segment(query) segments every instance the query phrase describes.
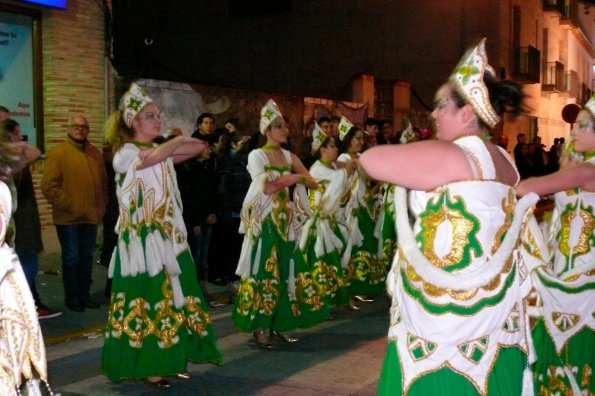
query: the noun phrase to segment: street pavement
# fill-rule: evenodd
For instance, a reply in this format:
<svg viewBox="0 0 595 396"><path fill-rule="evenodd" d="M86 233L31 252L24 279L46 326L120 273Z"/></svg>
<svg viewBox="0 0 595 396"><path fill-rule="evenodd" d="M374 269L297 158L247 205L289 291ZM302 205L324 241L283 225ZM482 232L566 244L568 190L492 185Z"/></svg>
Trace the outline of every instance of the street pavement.
<svg viewBox="0 0 595 396"><path fill-rule="evenodd" d="M293 344L275 341L275 348L270 351L257 348L252 341L251 335L238 332L233 327L230 305L214 308L211 313L224 361L222 366L189 364L188 370L192 376L189 380L171 379L172 387L166 391L152 390L140 382L130 381L115 383L109 381L100 371L104 327L107 316L107 301L103 294L107 272L105 267L95 263L93 270L92 298L103 305L98 309L87 309L82 313L70 312L64 305L59 252L49 252L40 257L41 272L37 279L37 286L43 302L51 308L63 311L61 316L40 321L46 344L50 384L55 392L63 396L86 395L205 395L313 395L351 395L364 396L375 395L386 346L389 300L384 294L372 303L359 303L362 309L356 312L339 309L334 310L334 320L325 322L313 328L292 333L300 338L300 342ZM227 302L225 287L208 284L209 291L221 302Z"/></svg>

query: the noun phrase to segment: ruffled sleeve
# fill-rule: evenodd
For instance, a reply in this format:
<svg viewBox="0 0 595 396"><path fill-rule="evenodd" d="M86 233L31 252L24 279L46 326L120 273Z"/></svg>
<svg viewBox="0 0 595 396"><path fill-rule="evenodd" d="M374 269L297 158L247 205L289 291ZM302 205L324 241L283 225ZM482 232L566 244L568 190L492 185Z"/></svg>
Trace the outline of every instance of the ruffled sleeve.
<svg viewBox="0 0 595 396"><path fill-rule="evenodd" d="M114 156L113 162L113 166L116 173L126 173L130 169L132 165L140 163L139 153L140 153L139 148L132 144L128 143L123 146L120 150L118 150Z"/></svg>
<svg viewBox="0 0 595 396"><path fill-rule="evenodd" d="M251 152L248 157L247 169L252 179L250 186L244 200L240 214L241 220L239 232L245 235L236 272L238 276L246 277L250 271L250 262L251 254L255 241L260 235L263 216L262 210L265 205L263 204L264 192L264 187L269 175L264 168L268 161L266 155L263 151L258 149Z"/></svg>
<svg viewBox="0 0 595 396"><path fill-rule="evenodd" d="M337 159L338 162L349 162L351 160L351 156L347 153L341 153Z"/></svg>

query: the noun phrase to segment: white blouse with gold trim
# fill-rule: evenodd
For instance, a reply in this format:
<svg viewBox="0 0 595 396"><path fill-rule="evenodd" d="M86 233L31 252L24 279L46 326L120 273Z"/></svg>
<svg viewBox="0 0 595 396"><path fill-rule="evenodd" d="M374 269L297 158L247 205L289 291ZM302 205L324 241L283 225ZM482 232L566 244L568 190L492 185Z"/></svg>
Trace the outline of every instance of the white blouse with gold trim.
<svg viewBox="0 0 595 396"><path fill-rule="evenodd" d="M403 374L403 389L407 390L415 379L445 366L469 379L481 394L485 392L488 378L500 348L516 346L524 351L528 350L526 311L523 300L530 291L529 273L532 266L541 264L538 259L522 251L519 236L524 229L524 223L538 197L532 193L517 203L513 186L496 182L496 171L487 148L481 139L470 135L454 142L463 149L478 174L478 179L447 184L432 191L411 191L409 195L410 210L416 219L412 230L408 223L405 189L398 187L395 196L397 232L399 236L399 246L386 284L392 299L389 338L395 340Z"/></svg>

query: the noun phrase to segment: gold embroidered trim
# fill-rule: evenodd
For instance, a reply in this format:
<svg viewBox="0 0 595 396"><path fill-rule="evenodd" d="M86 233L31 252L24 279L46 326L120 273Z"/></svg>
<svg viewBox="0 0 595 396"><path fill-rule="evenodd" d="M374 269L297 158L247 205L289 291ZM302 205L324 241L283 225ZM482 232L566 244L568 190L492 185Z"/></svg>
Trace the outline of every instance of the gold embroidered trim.
<svg viewBox="0 0 595 396"><path fill-rule="evenodd" d="M422 278L399 250L400 258L404 264L406 274L412 282L420 282L424 292L431 297L438 298L446 294L458 301L467 301L475 296L479 290L477 288L467 291L457 291L457 290L441 288ZM504 265L501 273L497 275L488 283L480 288L483 290L489 292L495 290L500 284L503 278L502 275L507 275L510 271L512 267L512 255Z"/></svg>
<svg viewBox="0 0 595 396"><path fill-rule="evenodd" d="M581 318L580 315L553 311L551 314L553 324L562 332L564 332L572 328L577 325Z"/></svg>

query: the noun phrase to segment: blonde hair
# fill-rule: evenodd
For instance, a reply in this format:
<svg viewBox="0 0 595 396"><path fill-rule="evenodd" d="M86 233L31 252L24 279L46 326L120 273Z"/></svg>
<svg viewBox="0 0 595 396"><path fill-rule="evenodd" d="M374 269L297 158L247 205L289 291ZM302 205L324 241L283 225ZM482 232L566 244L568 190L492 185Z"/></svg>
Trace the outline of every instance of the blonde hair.
<svg viewBox="0 0 595 396"><path fill-rule="evenodd" d="M132 141L134 135L132 129L127 127L124 122L121 111L117 110L110 114L104 125L104 142L112 146L112 152L115 152L127 142Z"/></svg>

